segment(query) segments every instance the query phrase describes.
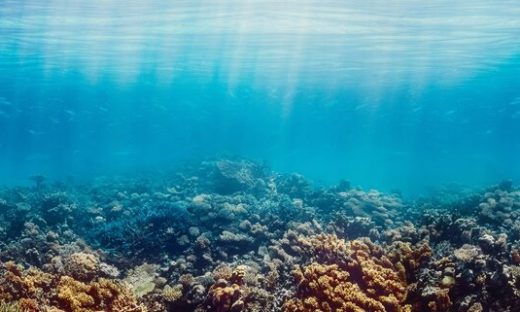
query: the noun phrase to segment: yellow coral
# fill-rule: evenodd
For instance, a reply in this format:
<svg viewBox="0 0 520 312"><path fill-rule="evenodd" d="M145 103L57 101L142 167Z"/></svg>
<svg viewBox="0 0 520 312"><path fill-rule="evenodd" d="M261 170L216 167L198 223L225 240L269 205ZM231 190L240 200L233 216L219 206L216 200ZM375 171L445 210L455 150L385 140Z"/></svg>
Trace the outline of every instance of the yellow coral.
<svg viewBox="0 0 520 312"><path fill-rule="evenodd" d="M21 307L18 302L12 303L7 303L0 301L0 312L21 312L23 311Z"/></svg>
<svg viewBox="0 0 520 312"><path fill-rule="evenodd" d="M164 299L169 302L174 302L178 300L182 297L183 293L182 291L184 287L180 284L178 284L173 287L172 287L168 285L164 287L162 294Z"/></svg>
<svg viewBox="0 0 520 312"><path fill-rule="evenodd" d="M247 271L247 267L245 266L237 266L232 272L230 279L230 281L239 285L245 284L244 283L244 281L248 272Z"/></svg>
<svg viewBox="0 0 520 312"><path fill-rule="evenodd" d="M63 305L73 312L80 312L85 310L95 304L94 298L87 294L91 288L89 286L81 282L77 281L72 278L67 276L63 276L60 280L58 287L58 297Z"/></svg>

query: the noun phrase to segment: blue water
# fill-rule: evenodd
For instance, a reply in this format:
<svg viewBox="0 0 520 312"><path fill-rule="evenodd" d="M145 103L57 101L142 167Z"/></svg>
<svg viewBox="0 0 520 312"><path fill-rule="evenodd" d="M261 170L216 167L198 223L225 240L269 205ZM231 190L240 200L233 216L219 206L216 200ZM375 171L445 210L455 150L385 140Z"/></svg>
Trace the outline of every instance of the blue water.
<svg viewBox="0 0 520 312"><path fill-rule="evenodd" d="M409 1L299 1L212 1L2 0L0 4L0 184L23 184L30 175L43 174L53 179L78 178L169 168L182 160L235 156L251 158L268 164L277 171L297 171L320 183L331 184L343 177L366 188L397 189L414 196L430 187L452 182L476 187L509 178L520 181L520 6L518 1Z"/></svg>

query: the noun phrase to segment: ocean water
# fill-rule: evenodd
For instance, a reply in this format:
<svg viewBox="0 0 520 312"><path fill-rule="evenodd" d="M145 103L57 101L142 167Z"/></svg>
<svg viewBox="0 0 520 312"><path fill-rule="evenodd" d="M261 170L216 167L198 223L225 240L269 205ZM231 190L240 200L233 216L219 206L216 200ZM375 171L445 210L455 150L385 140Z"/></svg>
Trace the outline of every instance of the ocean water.
<svg viewBox="0 0 520 312"><path fill-rule="evenodd" d="M397 189L411 196L447 182L479 187L507 179L520 180L520 6L518 1L426 1L269 1L211 1L1 0L0 5L0 185L28 184L27 178L38 173L59 181L67 178L86 179L98 176L169 168L182 161L212 157L237 156L260 161L281 172L299 172L319 184L332 184L345 177L355 185L387 191Z"/></svg>
<svg viewBox="0 0 520 312"><path fill-rule="evenodd" d="M409 312L520 312L520 0L365 0L211 0L0 0L0 312L307 312L326 311Z"/></svg>

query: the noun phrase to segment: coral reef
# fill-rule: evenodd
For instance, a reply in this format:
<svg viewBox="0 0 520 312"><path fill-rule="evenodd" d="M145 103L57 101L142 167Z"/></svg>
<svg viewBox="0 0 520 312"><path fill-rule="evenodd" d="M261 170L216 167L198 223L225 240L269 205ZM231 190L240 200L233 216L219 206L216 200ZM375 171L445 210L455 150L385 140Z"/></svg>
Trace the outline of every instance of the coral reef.
<svg viewBox="0 0 520 312"><path fill-rule="evenodd" d="M305 311L312 310L335 311L411 311L411 306L405 303L408 284L407 276L412 276L414 271L430 256L430 251L427 245L413 250L408 244L397 242L388 248L388 253L381 247L374 244L368 239L362 239L347 241L340 239L334 235L320 234L309 237L300 237L298 241L309 258L313 262L302 268L298 268L292 272L298 285L297 298L287 301L284 306L286 311Z"/></svg>
<svg viewBox="0 0 520 312"><path fill-rule="evenodd" d="M36 175L31 186L0 188L0 311L143 311L156 312L179 311L256 311L420 311L487 312L518 311L520 300L520 191L509 181L481 190L471 190L453 186L440 188L427 197L406 201L397 193L383 193L376 190L365 191L344 181L333 187L316 187L299 174L278 174L255 162L238 159L218 159L192 164L162 174L101 178L84 183L54 183Z"/></svg>
<svg viewBox="0 0 520 312"><path fill-rule="evenodd" d="M404 294L404 289L403 285L393 285L398 287L395 295L392 291L386 291L382 293L378 293L375 289L369 288L365 290L361 289L360 284L354 282L350 273L339 268L338 265L325 265L316 263L312 263L301 270L294 271L295 279L298 285L297 299L290 299L284 305L284 311L292 312L315 311L351 311L355 312L368 311L375 311L379 312L390 311L410 311L410 306L402 305Z"/></svg>
<svg viewBox="0 0 520 312"><path fill-rule="evenodd" d="M103 278L99 278L89 283L84 283L69 276L45 273L34 267L25 270L21 267L12 262L8 262L3 265L0 281L0 300L4 301L4 306L13 309L18 308L24 311L69 311L76 312L99 311L117 311L140 312L147 311L143 306L139 305L129 289L118 282Z"/></svg>

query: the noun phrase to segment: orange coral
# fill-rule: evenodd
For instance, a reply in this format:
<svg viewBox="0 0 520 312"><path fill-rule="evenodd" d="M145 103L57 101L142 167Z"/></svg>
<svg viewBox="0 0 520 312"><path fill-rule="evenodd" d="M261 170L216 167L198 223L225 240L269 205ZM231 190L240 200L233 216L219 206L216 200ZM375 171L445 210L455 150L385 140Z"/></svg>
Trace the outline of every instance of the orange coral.
<svg viewBox="0 0 520 312"><path fill-rule="evenodd" d="M247 272L245 267L239 266L232 270L229 266L221 266L213 271L213 277L220 277L209 290L209 296L212 305L216 310L217 312L234 311L240 311L244 305L243 296L247 289L245 283L245 279Z"/></svg>
<svg viewBox="0 0 520 312"><path fill-rule="evenodd" d="M3 299L7 301L23 298L35 298L43 296L42 292L49 288L52 282L52 275L45 273L33 268L23 271L23 268L17 265L13 262L7 262L2 266L5 270L0 283L0 299Z"/></svg>
<svg viewBox="0 0 520 312"><path fill-rule="evenodd" d="M212 306L216 309L216 312L226 312L231 310L232 306L236 304L240 304L240 300L241 292L239 284L233 284L229 285L225 280L219 280L210 288L209 293L209 298L211 298L211 302Z"/></svg>
<svg viewBox="0 0 520 312"><path fill-rule="evenodd" d="M394 265L385 255L382 248L372 244L355 240L350 243L352 252L353 261L349 262L349 271L353 274L360 274L361 279L356 281L361 285L366 284L365 288L366 292L372 295L383 294L391 295L401 302L406 298L406 280L402 279L397 268Z"/></svg>
<svg viewBox="0 0 520 312"><path fill-rule="evenodd" d="M295 278L298 283L297 297L287 301L284 305L284 309L289 312L298 312L318 310L327 311L393 311L397 312L410 311L412 307L404 303L407 295L407 273L418 268L419 263L430 255L429 247L413 248L408 244L396 244L391 247L389 252L365 239L347 241L340 239L334 235L322 234L310 237L300 236L298 240L301 247L313 262L302 269L298 268L294 272Z"/></svg>
<svg viewBox="0 0 520 312"><path fill-rule="evenodd" d="M89 307L92 307L95 303L94 299L86 293L91 289L88 285L75 280L72 278L67 276L63 276L60 280L57 290L58 290L58 295L57 295L60 300L61 305L67 307L70 311L74 312L78 312L83 310Z"/></svg>
<svg viewBox="0 0 520 312"><path fill-rule="evenodd" d="M410 274L414 272L419 266L423 262L430 258L432 254L432 251L428 244L424 242L420 245L416 247L414 247L409 243L398 241L392 244L387 254L389 259L395 264L398 269L402 279L408 279Z"/></svg>
<svg viewBox="0 0 520 312"><path fill-rule="evenodd" d="M244 265L239 265L233 269L221 266L217 268L214 272L226 273L227 279L221 278L216 281L209 289L208 298L209 302L213 309L212 311L220 312L237 311L241 311L245 308L249 308L254 310L253 306L259 303L254 301L260 299L258 296L263 297L267 294L258 293L258 289L253 285L257 282L250 270L250 268Z"/></svg>
<svg viewBox="0 0 520 312"><path fill-rule="evenodd" d="M97 282L91 283L91 294L98 302L103 302L102 306L105 306L105 310L117 312L119 311L130 312L146 312L145 308L138 304L136 299L132 294L131 290L109 279L101 278Z"/></svg>
<svg viewBox="0 0 520 312"><path fill-rule="evenodd" d="M77 281L72 278L67 276L62 276L57 288L58 296L60 303L69 311L75 312L88 311L115 311L138 312L145 310L137 304L136 300L128 289L112 281L102 278L95 282L87 284Z"/></svg>
<svg viewBox="0 0 520 312"><path fill-rule="evenodd" d="M0 279L0 300L11 302L17 301L24 311L32 312L41 311L64 311L79 312L98 311L145 312L144 308L139 305L129 289L114 281L102 278L87 284L76 280L72 277L48 274L34 268L24 270L10 261L3 266L4 271Z"/></svg>
<svg viewBox="0 0 520 312"><path fill-rule="evenodd" d="M322 234L310 236L299 236L297 241L300 246L313 260L321 262L341 264L345 265L349 261L348 256L350 249L349 244L344 240L338 239L336 235Z"/></svg>
<svg viewBox="0 0 520 312"><path fill-rule="evenodd" d="M349 272L341 269L336 264L330 265L325 265L316 263L312 263L302 270L298 269L294 271L295 278L298 283L298 289L297 298L290 299L283 305L284 311L291 312L324 311L327 312L337 311L342 312L362 312L366 311L381 312L393 311L400 312L411 311L409 306L401 304L400 300L392 293L381 294L371 293L363 290L360 285L354 282Z"/></svg>

